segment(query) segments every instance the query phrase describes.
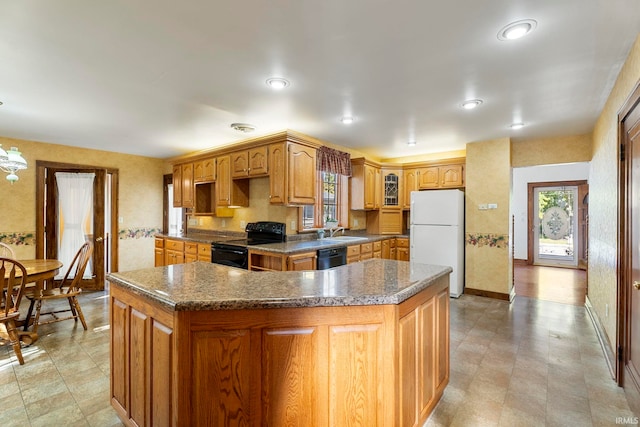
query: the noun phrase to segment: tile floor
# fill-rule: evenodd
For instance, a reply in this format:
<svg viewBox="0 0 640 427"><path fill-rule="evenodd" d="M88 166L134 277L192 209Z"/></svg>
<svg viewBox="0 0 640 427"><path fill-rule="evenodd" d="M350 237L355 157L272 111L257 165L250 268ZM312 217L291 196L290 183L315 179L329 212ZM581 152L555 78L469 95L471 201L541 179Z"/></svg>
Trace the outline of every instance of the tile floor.
<svg viewBox="0 0 640 427"><path fill-rule="evenodd" d="M616 426L616 417L632 417L623 391L611 380L592 325L583 307L539 300L518 296L512 304L487 298L464 295L456 300L451 299L451 368L450 383L426 426ZM23 349L26 365L20 366L9 346L0 346L0 422L1 426L109 426L122 425L109 404L109 339L107 301L104 292L92 292L81 295L81 303L89 324L88 331L70 321L41 326L41 337L33 346Z"/></svg>

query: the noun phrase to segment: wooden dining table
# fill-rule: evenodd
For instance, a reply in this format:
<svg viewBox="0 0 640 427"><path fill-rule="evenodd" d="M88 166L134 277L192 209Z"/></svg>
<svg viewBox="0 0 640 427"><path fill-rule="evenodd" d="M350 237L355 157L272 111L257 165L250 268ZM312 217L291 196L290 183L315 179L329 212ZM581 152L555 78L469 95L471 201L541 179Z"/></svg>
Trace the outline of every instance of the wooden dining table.
<svg viewBox="0 0 640 427"><path fill-rule="evenodd" d="M41 292L44 281L52 279L57 275L63 263L54 259L28 259L26 260L18 260L25 268L27 275L26 281L27 285L25 289L30 293L32 288L34 292ZM36 332L27 331L30 324L31 312L29 311L26 316L21 322L24 330L19 332L20 339L23 343L28 345L34 342L38 337Z"/></svg>

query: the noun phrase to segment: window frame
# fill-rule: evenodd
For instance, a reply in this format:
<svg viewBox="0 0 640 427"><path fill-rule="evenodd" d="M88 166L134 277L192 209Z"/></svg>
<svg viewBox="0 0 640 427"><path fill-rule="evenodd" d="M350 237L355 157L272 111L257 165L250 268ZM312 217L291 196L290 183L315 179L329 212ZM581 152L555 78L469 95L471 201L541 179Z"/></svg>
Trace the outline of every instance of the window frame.
<svg viewBox="0 0 640 427"><path fill-rule="evenodd" d="M322 171L317 171L316 180L316 193L318 196L314 205L314 224L310 227L304 227L304 206L298 209L298 232L312 231L320 229L325 229L323 214L324 210L323 189ZM336 182L338 195L336 196L337 204L336 208L338 225L340 227L348 228L349 218L349 177L337 173L337 178Z"/></svg>

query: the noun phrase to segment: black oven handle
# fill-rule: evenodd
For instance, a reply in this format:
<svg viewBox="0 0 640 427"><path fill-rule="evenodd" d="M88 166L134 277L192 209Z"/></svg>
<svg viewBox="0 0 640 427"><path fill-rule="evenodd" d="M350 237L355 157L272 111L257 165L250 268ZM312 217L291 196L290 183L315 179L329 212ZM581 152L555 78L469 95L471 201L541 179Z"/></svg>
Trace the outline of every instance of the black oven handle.
<svg viewBox="0 0 640 427"><path fill-rule="evenodd" d="M212 250L214 252L230 253L240 255L244 255L246 254L246 250L240 250L223 248L219 248L213 247Z"/></svg>

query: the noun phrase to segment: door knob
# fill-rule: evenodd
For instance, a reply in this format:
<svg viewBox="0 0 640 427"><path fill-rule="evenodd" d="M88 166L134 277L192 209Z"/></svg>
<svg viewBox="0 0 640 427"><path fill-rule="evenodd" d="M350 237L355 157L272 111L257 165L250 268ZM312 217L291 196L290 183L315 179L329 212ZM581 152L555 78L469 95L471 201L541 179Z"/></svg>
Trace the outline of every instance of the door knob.
<svg viewBox="0 0 640 427"><path fill-rule="evenodd" d="M636 281L633 282L633 286L636 290L640 290L640 282Z"/></svg>
<svg viewBox="0 0 640 427"><path fill-rule="evenodd" d="M97 242L101 242L103 241L103 237L96 237L95 241Z"/></svg>

